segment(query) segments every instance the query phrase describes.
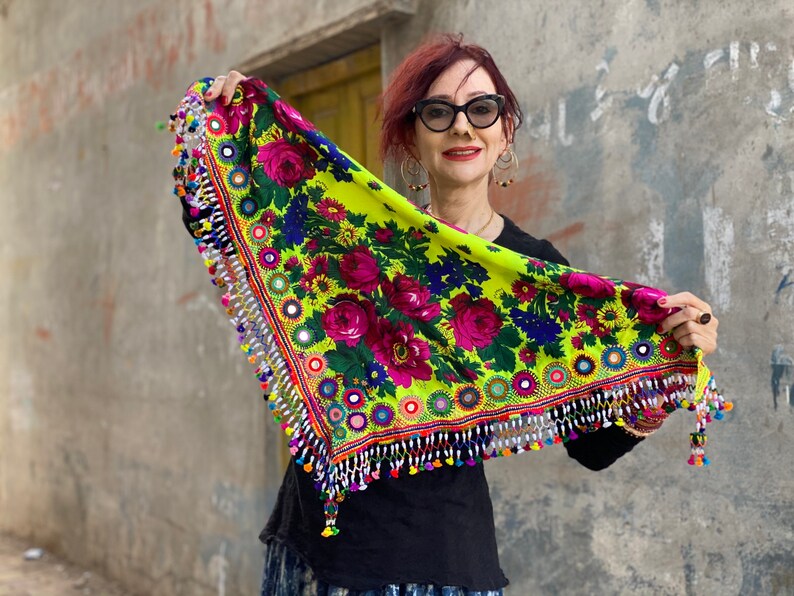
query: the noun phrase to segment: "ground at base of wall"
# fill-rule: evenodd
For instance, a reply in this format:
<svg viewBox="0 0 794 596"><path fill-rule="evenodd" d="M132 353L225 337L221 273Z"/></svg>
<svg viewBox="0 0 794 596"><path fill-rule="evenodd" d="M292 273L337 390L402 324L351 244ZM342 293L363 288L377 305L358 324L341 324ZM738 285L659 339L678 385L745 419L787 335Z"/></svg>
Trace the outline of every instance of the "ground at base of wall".
<svg viewBox="0 0 794 596"><path fill-rule="evenodd" d="M127 596L127 593L114 584L90 572L65 562L51 554L45 552L39 559L25 560L25 553L33 546L6 534L0 534L0 596L83 596L87 595L106 596Z"/></svg>

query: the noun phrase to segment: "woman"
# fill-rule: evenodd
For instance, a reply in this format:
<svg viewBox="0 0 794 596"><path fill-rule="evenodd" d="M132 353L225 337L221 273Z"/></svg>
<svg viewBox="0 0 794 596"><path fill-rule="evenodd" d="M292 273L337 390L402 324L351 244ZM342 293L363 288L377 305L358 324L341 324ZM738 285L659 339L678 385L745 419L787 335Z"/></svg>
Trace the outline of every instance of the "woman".
<svg viewBox="0 0 794 596"><path fill-rule="evenodd" d="M268 546L262 594L332 593L403 594L501 593L507 581L499 567L492 508L482 464L469 468L443 467L430 474L418 474L393 482L376 482L339 510L339 525L346 529L332 540L322 539L315 530L323 525L323 508L310 477L293 464L288 467L272 517L260 537ZM401 159L403 173L426 173L426 183L409 185L413 190L429 186L431 199L427 213L500 245L535 258L569 264L549 242L535 239L518 228L508 217L494 212L488 197L492 183L509 184L499 177L502 168L514 164L510 145L522 119L516 99L490 55L482 48L448 36L420 46L397 69L383 96L382 156ZM678 309L659 326L686 347L700 347L705 354L715 351L718 322L707 303L686 292L659 299L664 308ZM613 463L662 424L662 416L638 430L614 425L565 444L569 455L590 469L599 470ZM234 71L217 78L206 94L206 99L228 103L243 75Z"/></svg>

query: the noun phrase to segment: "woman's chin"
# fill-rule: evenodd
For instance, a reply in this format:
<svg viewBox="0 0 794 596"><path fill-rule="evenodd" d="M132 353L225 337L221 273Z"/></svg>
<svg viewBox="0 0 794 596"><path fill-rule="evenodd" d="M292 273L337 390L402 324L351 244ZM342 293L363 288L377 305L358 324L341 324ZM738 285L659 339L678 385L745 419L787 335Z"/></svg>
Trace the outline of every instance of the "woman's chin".
<svg viewBox="0 0 794 596"><path fill-rule="evenodd" d="M444 188L453 188L457 189L469 187L475 187L483 183L484 179L486 184L489 172L473 171L463 171L459 169L451 172L439 173L434 177L439 187Z"/></svg>

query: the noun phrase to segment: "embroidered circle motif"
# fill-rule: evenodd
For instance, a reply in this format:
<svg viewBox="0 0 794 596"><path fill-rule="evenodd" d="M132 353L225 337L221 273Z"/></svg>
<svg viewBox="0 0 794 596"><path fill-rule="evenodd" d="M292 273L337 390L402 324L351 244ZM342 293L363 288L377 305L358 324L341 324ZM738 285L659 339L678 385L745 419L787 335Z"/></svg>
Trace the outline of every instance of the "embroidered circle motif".
<svg viewBox="0 0 794 596"><path fill-rule="evenodd" d="M634 343L631 349L632 356L637 360L641 362L645 362L649 360L653 357L653 344L648 341L639 341Z"/></svg>
<svg viewBox="0 0 794 596"><path fill-rule="evenodd" d="M341 426L337 426L334 430L333 433L334 437L341 440L346 438L346 434L347 432L345 428Z"/></svg>
<svg viewBox="0 0 794 596"><path fill-rule="evenodd" d="M450 415L452 408L452 403L447 393L442 390L434 391L428 398L427 401L428 408L436 415L442 417L446 417Z"/></svg>
<svg viewBox="0 0 794 596"><path fill-rule="evenodd" d="M296 298L286 298L281 305L281 314L286 318L295 321L299 320L303 314L303 306Z"/></svg>
<svg viewBox="0 0 794 596"><path fill-rule="evenodd" d="M486 396L492 400L497 401L501 401L505 399L509 396L510 389L510 385L507 379L499 376L495 376L488 381L483 388Z"/></svg>
<svg viewBox="0 0 794 596"><path fill-rule="evenodd" d="M254 215L258 211L258 206L255 200L251 198L246 198L241 201L240 206L240 211L242 215L250 217Z"/></svg>
<svg viewBox="0 0 794 596"><path fill-rule="evenodd" d="M251 227L250 232L250 236L253 241L259 243L267 241L270 235L269 229L265 226L261 224L256 224Z"/></svg>
<svg viewBox="0 0 794 596"><path fill-rule="evenodd" d="M322 375L325 371L327 367L327 361L323 355L316 353L307 354L304 360L304 367L308 375L315 377Z"/></svg>
<svg viewBox="0 0 794 596"><path fill-rule="evenodd" d="M522 371L515 374L512 379L512 386L516 393L521 396L529 396L537 389L537 382L533 374L528 371Z"/></svg>
<svg viewBox="0 0 794 596"><path fill-rule="evenodd" d="M239 190L243 188L247 185L248 181L248 175L247 171L240 167L236 167L229 172L228 179L231 186L235 189Z"/></svg>
<svg viewBox="0 0 794 596"><path fill-rule="evenodd" d="M544 378L547 383L553 387L558 388L562 388L568 383L570 375L569 371L565 366L560 363L550 363L544 370Z"/></svg>
<svg viewBox="0 0 794 596"><path fill-rule="evenodd" d="M273 273L268 281L268 289L273 293L277 295L282 295L288 291L289 287L289 280L286 275L279 273Z"/></svg>
<svg viewBox="0 0 794 596"><path fill-rule="evenodd" d="M671 335L660 342L659 350L662 356L667 359L674 359L683 351L682 347Z"/></svg>
<svg viewBox="0 0 794 596"><path fill-rule="evenodd" d="M296 343L303 346L307 346L314 342L314 334L310 328L306 325L302 325L297 327L293 332L292 337L295 342Z"/></svg>
<svg viewBox="0 0 794 596"><path fill-rule="evenodd" d="M584 376L588 376L595 371L595 363L594 359L587 355L579 355L575 360L573 364L575 370L579 375Z"/></svg>
<svg viewBox="0 0 794 596"><path fill-rule="evenodd" d="M225 120L215 112L207 117L207 128L212 134L219 135L224 135L226 132L226 125Z"/></svg>
<svg viewBox="0 0 794 596"><path fill-rule="evenodd" d="M624 349L618 346L613 346L604 350L601 360L603 365L611 370L620 370L626 363L626 353Z"/></svg>
<svg viewBox="0 0 794 596"><path fill-rule="evenodd" d="M238 155L238 148L232 141L227 141L220 144L218 150L218 154L222 162L223 161L233 163Z"/></svg>
<svg viewBox="0 0 794 596"><path fill-rule="evenodd" d="M337 403L334 403L329 406L327 410L327 416L330 423L335 426L341 423L344 418L346 414L344 407Z"/></svg>
<svg viewBox="0 0 794 596"><path fill-rule="evenodd" d="M420 417L424 410L424 406L421 400L415 396L406 396L400 400L399 409L400 415L409 420L414 420Z"/></svg>
<svg viewBox="0 0 794 596"><path fill-rule="evenodd" d="M275 268L279 264L280 258L279 252L275 249L270 247L267 247L262 249L259 253L259 260L260 264L266 268L271 269Z"/></svg>
<svg viewBox="0 0 794 596"><path fill-rule="evenodd" d="M357 387L346 389L343 396L344 403L351 409L357 409L362 407L365 403L365 395L363 390Z"/></svg>
<svg viewBox="0 0 794 596"><path fill-rule="evenodd" d="M320 395L328 399L335 397L338 390L338 384L336 380L332 378L324 378L320 383L318 388Z"/></svg>
<svg viewBox="0 0 794 596"><path fill-rule="evenodd" d="M482 396L477 387L473 385L465 385L460 387L456 393L455 398L457 405L464 410L474 410L480 402Z"/></svg>
<svg viewBox="0 0 794 596"><path fill-rule="evenodd" d="M352 430L356 431L360 431L364 429L367 425L367 419L364 413L360 412L354 412L349 415L347 419L347 424Z"/></svg>
<svg viewBox="0 0 794 596"><path fill-rule="evenodd" d="M371 415L373 424L382 427L386 427L391 423L394 417L394 411L390 406L383 404L379 404L373 408Z"/></svg>

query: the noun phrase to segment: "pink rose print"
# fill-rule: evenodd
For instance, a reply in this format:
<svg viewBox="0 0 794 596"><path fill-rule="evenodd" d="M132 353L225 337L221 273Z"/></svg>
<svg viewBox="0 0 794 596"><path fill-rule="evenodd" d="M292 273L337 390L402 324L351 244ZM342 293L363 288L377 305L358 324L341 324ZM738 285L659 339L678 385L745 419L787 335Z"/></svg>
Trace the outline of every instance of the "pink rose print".
<svg viewBox="0 0 794 596"><path fill-rule="evenodd" d="M375 233L375 239L379 242L385 244L389 243L392 239L395 233L391 229L387 228L379 228Z"/></svg>
<svg viewBox="0 0 794 596"><path fill-rule="evenodd" d="M561 275L558 282L565 288L579 295L594 298L607 298L615 295L615 287L613 282L607 279L598 276L585 273L572 272Z"/></svg>
<svg viewBox="0 0 794 596"><path fill-rule="evenodd" d="M530 258L527 258L528 262L537 268L544 269L546 268L546 263L542 261Z"/></svg>
<svg viewBox="0 0 794 596"><path fill-rule="evenodd" d="M441 308L438 303L428 303L431 294L426 287L421 286L416 279L402 274L397 274L392 281L385 279L381 284L384 294L394 308L411 318L427 322L439 315Z"/></svg>
<svg viewBox="0 0 794 596"><path fill-rule="evenodd" d="M297 184L300 180L312 178L315 173L313 162L315 156L312 148L305 142L293 144L281 138L258 147L257 157L267 176L283 187L291 187Z"/></svg>
<svg viewBox="0 0 794 596"><path fill-rule="evenodd" d="M380 270L376 260L370 251L368 247L360 245L341 258L339 266L340 275L350 289L358 289L367 293L371 293L378 287L380 275Z"/></svg>
<svg viewBox="0 0 794 596"><path fill-rule="evenodd" d="M225 115L228 125L230 134L236 134L241 126L246 126L250 123L253 113L254 104L265 102L267 95L265 84L251 80L244 80L239 85L233 96L231 101L228 106L224 106L219 103L216 106L216 110L223 112L225 109Z"/></svg>
<svg viewBox="0 0 794 596"><path fill-rule="evenodd" d="M663 296L668 295L664 292L653 288L641 286L636 289L625 291L623 293L630 293L629 300L632 308L636 309L639 320L643 323L650 325L660 323L673 312L671 309L662 308L657 304L657 300Z"/></svg>
<svg viewBox="0 0 794 596"><path fill-rule="evenodd" d="M377 361L388 368L388 372L395 384L406 388L410 387L414 379L429 381L433 372L428 362L430 351L428 343L420 338L415 337L413 327L404 321L400 321L393 325L387 319L379 319L377 325L376 333L368 334L368 341Z"/></svg>
<svg viewBox="0 0 794 596"><path fill-rule="evenodd" d="M496 312L493 302L486 298L474 300L465 292L454 297L450 302L456 314L450 321L457 345L465 350L471 351L475 348L484 348L490 345L501 330L502 321Z"/></svg>
<svg viewBox="0 0 794 596"><path fill-rule="evenodd" d="M273 109L276 120L286 129L293 133L297 133L315 130L314 125L303 117L300 113L287 103L280 99L274 101Z"/></svg>
<svg viewBox="0 0 794 596"><path fill-rule="evenodd" d="M335 341L344 342L348 347L353 347L364 337L375 322L375 315L374 306L368 301L361 301L351 295L341 295L344 297L332 307L323 313L321 317L321 325L328 336Z"/></svg>

